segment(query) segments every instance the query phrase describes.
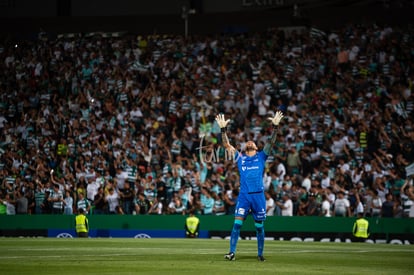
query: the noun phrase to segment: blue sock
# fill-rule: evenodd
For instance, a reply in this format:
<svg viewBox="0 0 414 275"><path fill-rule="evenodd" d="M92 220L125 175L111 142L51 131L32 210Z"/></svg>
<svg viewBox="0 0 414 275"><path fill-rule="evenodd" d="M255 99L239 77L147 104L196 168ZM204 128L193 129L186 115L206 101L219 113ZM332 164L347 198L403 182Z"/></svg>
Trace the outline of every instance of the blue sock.
<svg viewBox="0 0 414 275"><path fill-rule="evenodd" d="M262 256L263 255L264 243L264 238L265 236L264 231L264 227L263 223L255 223L257 239L258 255L258 256Z"/></svg>
<svg viewBox="0 0 414 275"><path fill-rule="evenodd" d="M235 253L237 245L237 244L239 237L240 230L242 226L243 222L242 220L237 220L237 218L234 222L233 228L231 233L230 244L230 252L231 252Z"/></svg>

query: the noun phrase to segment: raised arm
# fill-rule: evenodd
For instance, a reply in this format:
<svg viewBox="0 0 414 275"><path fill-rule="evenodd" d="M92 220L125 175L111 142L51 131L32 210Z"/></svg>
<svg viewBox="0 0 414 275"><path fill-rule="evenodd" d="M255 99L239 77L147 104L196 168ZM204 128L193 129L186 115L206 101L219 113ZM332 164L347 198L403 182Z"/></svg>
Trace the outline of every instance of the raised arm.
<svg viewBox="0 0 414 275"><path fill-rule="evenodd" d="M230 121L230 119L226 120L225 119L223 114L220 114L216 116L216 119L215 119L221 130L222 139L222 143L224 147L228 150L232 151L233 154L235 152L235 148L230 144L226 131L227 131L227 126Z"/></svg>
<svg viewBox="0 0 414 275"><path fill-rule="evenodd" d="M278 126L280 122L284 116L282 112L281 111L277 111L274 117L269 117L268 119L272 122L273 126L273 129L269 140L264 147L264 149L263 150L266 155L270 155L271 151L272 148L276 141L277 136Z"/></svg>

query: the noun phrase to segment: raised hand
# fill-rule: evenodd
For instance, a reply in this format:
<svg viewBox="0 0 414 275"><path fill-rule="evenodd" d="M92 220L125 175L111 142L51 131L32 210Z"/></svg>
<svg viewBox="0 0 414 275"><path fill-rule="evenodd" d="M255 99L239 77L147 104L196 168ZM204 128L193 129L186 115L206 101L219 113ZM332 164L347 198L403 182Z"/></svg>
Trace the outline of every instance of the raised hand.
<svg viewBox="0 0 414 275"><path fill-rule="evenodd" d="M226 120L225 119L224 114L220 114L218 115L217 115L215 119L218 124L220 128L224 128L227 127L227 126L230 121L230 119Z"/></svg>
<svg viewBox="0 0 414 275"><path fill-rule="evenodd" d="M278 126L280 122L284 116L282 112L280 111L276 111L276 112L274 116L275 117L270 117L268 118L272 123L274 126Z"/></svg>

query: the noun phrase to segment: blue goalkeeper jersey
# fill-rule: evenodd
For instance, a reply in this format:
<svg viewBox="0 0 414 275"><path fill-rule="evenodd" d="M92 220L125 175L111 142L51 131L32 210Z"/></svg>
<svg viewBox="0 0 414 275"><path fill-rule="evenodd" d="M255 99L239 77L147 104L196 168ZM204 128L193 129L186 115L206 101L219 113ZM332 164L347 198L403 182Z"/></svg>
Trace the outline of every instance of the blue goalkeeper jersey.
<svg viewBox="0 0 414 275"><path fill-rule="evenodd" d="M256 193L264 191L263 180L263 176L265 167L265 163L268 156L262 151L261 151L252 156L248 156L244 154L237 152L235 156L237 160L238 168L240 176L240 193Z"/></svg>

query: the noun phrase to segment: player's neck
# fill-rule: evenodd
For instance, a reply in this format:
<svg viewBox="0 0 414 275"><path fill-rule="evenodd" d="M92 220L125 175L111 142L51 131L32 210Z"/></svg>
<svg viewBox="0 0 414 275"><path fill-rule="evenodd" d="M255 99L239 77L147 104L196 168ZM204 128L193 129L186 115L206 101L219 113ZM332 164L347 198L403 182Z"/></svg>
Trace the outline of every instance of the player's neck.
<svg viewBox="0 0 414 275"><path fill-rule="evenodd" d="M255 150L247 150L246 153L246 155L250 157L255 155L257 151Z"/></svg>

